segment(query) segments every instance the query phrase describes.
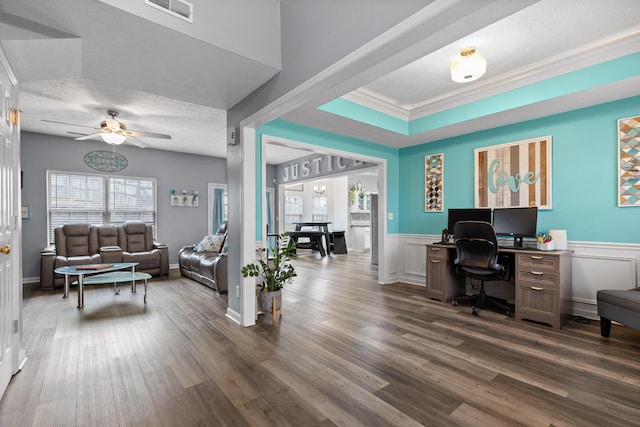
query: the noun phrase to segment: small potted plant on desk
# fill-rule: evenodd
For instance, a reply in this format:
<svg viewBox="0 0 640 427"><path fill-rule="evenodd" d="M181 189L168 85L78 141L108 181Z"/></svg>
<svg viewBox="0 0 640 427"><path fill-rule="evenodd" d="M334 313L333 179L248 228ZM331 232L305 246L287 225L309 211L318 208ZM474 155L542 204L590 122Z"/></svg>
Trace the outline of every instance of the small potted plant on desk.
<svg viewBox="0 0 640 427"><path fill-rule="evenodd" d="M258 295L258 300L261 313L271 312L275 323L276 317L276 312L280 310L280 316L282 316L282 298L281 291L285 284L291 282L293 278L297 276L294 266L291 264L290 255L295 249L295 242L292 241L287 233L278 235L276 247L268 251L264 248L261 248L256 251L257 257L255 261L244 266L241 270L243 277L252 277L259 278L260 281L257 286L259 290ZM273 253L273 257L269 257L269 252Z"/></svg>

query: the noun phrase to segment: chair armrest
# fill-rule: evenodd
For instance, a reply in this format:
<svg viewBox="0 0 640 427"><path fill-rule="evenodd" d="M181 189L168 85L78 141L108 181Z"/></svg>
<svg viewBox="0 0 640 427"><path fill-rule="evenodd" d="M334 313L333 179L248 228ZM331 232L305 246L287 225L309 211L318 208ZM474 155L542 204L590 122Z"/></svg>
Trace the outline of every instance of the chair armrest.
<svg viewBox="0 0 640 427"><path fill-rule="evenodd" d="M51 246L44 248L41 250L41 254L51 254L56 255L56 250L55 246Z"/></svg>
<svg viewBox="0 0 640 427"><path fill-rule="evenodd" d="M54 270L56 255L55 248L46 248L41 251L40 281L40 289L53 289L54 285Z"/></svg>
<svg viewBox="0 0 640 427"><path fill-rule="evenodd" d="M153 248L159 250L160 254L160 276L169 276L169 258L168 245L154 241Z"/></svg>
<svg viewBox="0 0 640 427"><path fill-rule="evenodd" d="M123 256L122 258L123 250L118 246L105 246L100 248L100 252L101 258L103 263L117 263L122 262Z"/></svg>
<svg viewBox="0 0 640 427"><path fill-rule="evenodd" d="M227 269L228 258L226 254L220 254L214 263L213 270L214 274L214 278L216 289L219 293L223 292L227 292L228 288L228 267Z"/></svg>

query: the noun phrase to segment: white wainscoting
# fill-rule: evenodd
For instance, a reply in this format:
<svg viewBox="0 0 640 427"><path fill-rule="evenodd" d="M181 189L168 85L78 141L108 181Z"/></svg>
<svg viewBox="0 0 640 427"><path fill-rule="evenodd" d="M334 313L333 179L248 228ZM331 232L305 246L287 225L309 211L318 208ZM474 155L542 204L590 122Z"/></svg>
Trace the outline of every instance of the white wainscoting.
<svg viewBox="0 0 640 427"><path fill-rule="evenodd" d="M384 254L387 267L387 278L395 278L398 274L398 261L399 257L397 256L400 239L398 234L388 234L385 239L386 246L385 249ZM384 283L391 283L397 280L394 279L387 280L383 278Z"/></svg>
<svg viewBox="0 0 640 427"><path fill-rule="evenodd" d="M598 289L629 289L637 286L640 275L640 244L635 244L600 242L576 242L568 241L568 249L573 251L572 268L572 311L574 315L598 320L597 312L596 295ZM427 235L399 234L390 236L393 244L387 253L390 262L389 275L387 283L402 282L421 286L425 286L426 270L425 271L426 245L440 240L440 235Z"/></svg>
<svg viewBox="0 0 640 427"><path fill-rule="evenodd" d="M396 245L395 258L392 258L391 263L395 266L394 273L388 282L402 282L421 286L425 286L426 270L425 264L426 260L426 245L440 240L440 236L424 235L397 234L392 236L396 236L395 247Z"/></svg>

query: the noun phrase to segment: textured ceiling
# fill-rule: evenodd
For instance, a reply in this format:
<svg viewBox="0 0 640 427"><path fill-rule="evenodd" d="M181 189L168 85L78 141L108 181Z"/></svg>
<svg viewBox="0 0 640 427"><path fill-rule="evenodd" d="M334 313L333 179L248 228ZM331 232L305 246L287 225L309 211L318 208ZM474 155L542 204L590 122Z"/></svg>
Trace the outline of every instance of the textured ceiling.
<svg viewBox="0 0 640 427"><path fill-rule="evenodd" d="M277 69L158 24L97 1L59 0L3 0L0 4L0 38L20 82L21 100L21 130L70 137L69 132L83 132L91 129L44 122L43 119L87 126L99 126L108 109L120 111L119 119L130 129L167 134L173 136L171 140L140 138L152 148L222 157L226 157L226 110L278 73ZM147 8L152 13L163 14L151 8Z"/></svg>

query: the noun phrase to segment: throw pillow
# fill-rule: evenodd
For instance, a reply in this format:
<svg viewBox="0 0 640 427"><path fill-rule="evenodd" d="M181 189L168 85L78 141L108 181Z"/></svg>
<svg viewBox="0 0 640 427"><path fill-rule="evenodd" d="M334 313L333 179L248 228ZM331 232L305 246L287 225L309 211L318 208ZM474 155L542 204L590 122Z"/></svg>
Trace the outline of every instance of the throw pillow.
<svg viewBox="0 0 640 427"><path fill-rule="evenodd" d="M199 243L200 247L198 248L197 252L219 252L222 246L224 239L224 235L218 235L214 234L205 236L201 242Z"/></svg>

